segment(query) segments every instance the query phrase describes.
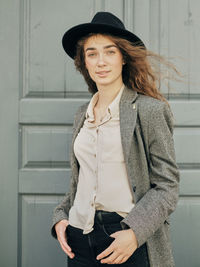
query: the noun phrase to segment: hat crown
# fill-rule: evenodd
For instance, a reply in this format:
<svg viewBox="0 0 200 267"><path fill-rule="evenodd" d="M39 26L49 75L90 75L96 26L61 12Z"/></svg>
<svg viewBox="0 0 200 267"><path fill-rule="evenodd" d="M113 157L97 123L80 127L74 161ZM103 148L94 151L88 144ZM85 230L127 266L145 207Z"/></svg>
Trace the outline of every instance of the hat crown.
<svg viewBox="0 0 200 267"><path fill-rule="evenodd" d="M107 12L97 12L95 16L93 18L91 22L93 24L104 24L112 26L123 29L125 29L125 27L122 21L117 17L111 13Z"/></svg>
<svg viewBox="0 0 200 267"><path fill-rule="evenodd" d="M127 30L126 29L122 21L117 17L113 14L109 12L97 12L91 21L91 22L87 23L83 23L75 26L66 31L62 39L62 41L63 47L65 51L70 57L74 59L76 55L77 44L80 39L85 36L86 36L91 33L104 33L120 37L129 41L134 45L137 46L142 46L145 50L145 46L138 36L131 32Z"/></svg>

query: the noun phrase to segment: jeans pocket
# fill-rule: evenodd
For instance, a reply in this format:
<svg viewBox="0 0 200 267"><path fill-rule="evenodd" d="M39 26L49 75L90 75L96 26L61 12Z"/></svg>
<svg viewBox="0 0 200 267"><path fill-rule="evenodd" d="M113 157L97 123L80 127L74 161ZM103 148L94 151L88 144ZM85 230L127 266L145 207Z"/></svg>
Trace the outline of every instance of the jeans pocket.
<svg viewBox="0 0 200 267"><path fill-rule="evenodd" d="M149 263L149 259L147 249L146 243L144 244L140 247L135 250L131 256L127 259L126 263L131 265L132 267L131 263L132 264L137 267L150 267Z"/></svg>
<svg viewBox="0 0 200 267"><path fill-rule="evenodd" d="M110 238L114 239L114 238L110 236L112 234L118 231L123 230L120 223L115 223L117 224L108 224L110 225L106 224L103 224L102 227L103 230L106 235Z"/></svg>
<svg viewBox="0 0 200 267"><path fill-rule="evenodd" d="M66 228L65 233L65 235L67 239L67 243L69 244L71 240L71 231L70 226L69 224Z"/></svg>
<svg viewBox="0 0 200 267"><path fill-rule="evenodd" d="M68 225L66 229L66 233L67 239L70 244L79 242L83 242L82 241L85 237L82 232L82 230L73 226L69 225Z"/></svg>

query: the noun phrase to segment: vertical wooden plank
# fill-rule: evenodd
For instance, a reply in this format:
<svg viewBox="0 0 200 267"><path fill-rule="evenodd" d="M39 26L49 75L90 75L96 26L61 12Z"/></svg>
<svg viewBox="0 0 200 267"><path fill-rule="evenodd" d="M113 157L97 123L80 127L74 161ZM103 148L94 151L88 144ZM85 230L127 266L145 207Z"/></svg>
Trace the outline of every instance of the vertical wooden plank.
<svg viewBox="0 0 200 267"><path fill-rule="evenodd" d="M161 0L161 22L160 45L160 50L161 54L172 58L171 60L183 74L186 74L186 83L179 83L171 82L170 85L173 88L170 93L179 95L184 94L188 95L189 91L189 78L188 74L189 60L189 41L188 36L189 32L189 28L185 25L185 21L187 17L187 0L175 0L177 1L169 0L170 1Z"/></svg>
<svg viewBox="0 0 200 267"><path fill-rule="evenodd" d="M134 33L140 37L146 45L148 49L149 46L150 35L149 37L150 30L149 28L150 26L150 15L149 11L150 7L150 1L148 0L135 0L134 3L134 8L133 12L134 19L133 23Z"/></svg>
<svg viewBox="0 0 200 267"><path fill-rule="evenodd" d="M125 0L123 1L124 3L124 22L125 26L129 31L134 32L134 2L136 1L132 0Z"/></svg>
<svg viewBox="0 0 200 267"><path fill-rule="evenodd" d="M149 49L159 54L160 52L160 37L159 39L160 33L160 0L150 0L149 11L150 15L149 28Z"/></svg>
<svg viewBox="0 0 200 267"><path fill-rule="evenodd" d="M19 65L19 0L0 1L0 51L0 81L0 123L1 127L0 134L0 173L0 212L1 216L0 223L0 235L1 239L0 246L0 266L5 267L17 267L17 247L18 225L17 215L18 209L18 201L17 197L18 189L18 123L18 106L19 76L20 76L18 67Z"/></svg>
<svg viewBox="0 0 200 267"><path fill-rule="evenodd" d="M94 14L92 12L92 16L91 19L96 12L105 11L105 0L100 1L98 0L93 0L93 10Z"/></svg>
<svg viewBox="0 0 200 267"><path fill-rule="evenodd" d="M188 65L189 84L189 93L195 96L193 97L194 99L197 94L199 99L200 91L200 77L199 73L200 69L199 65L200 59L200 26L199 5L199 1L197 0L188 0L187 4L187 8L186 13L187 11L186 19L184 23L186 25L184 26L188 28L188 58L189 58L188 62L189 66Z"/></svg>
<svg viewBox="0 0 200 267"><path fill-rule="evenodd" d="M123 21L123 1L121 0L105 0L105 10L114 14L118 17Z"/></svg>

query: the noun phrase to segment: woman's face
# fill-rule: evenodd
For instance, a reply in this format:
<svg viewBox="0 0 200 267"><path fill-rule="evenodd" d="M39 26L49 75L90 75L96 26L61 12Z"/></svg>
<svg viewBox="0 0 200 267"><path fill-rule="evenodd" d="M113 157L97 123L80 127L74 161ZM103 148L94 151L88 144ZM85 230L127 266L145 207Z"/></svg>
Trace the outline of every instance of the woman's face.
<svg viewBox="0 0 200 267"><path fill-rule="evenodd" d="M95 82L97 86L102 86L114 84L116 87L119 83L119 87L122 83L122 71L123 59L122 54L118 47L107 37L99 34L90 37L87 39L84 45L85 60L85 64L91 78Z"/></svg>

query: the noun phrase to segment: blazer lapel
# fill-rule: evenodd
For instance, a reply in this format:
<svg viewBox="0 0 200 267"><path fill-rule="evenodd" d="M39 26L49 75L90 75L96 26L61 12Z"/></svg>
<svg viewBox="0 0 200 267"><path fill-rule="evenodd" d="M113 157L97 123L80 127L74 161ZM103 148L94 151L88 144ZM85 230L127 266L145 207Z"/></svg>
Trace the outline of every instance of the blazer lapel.
<svg viewBox="0 0 200 267"><path fill-rule="evenodd" d="M132 137L133 139L133 133L136 125L137 113L137 107L136 103L134 103L138 95L136 91L129 89L125 87L121 97L119 105L120 127L121 139L124 155L125 162L126 162L128 166L128 160L130 152Z"/></svg>

